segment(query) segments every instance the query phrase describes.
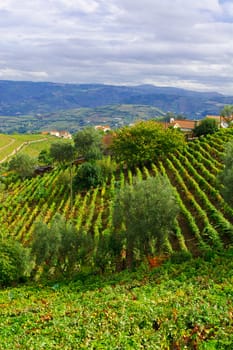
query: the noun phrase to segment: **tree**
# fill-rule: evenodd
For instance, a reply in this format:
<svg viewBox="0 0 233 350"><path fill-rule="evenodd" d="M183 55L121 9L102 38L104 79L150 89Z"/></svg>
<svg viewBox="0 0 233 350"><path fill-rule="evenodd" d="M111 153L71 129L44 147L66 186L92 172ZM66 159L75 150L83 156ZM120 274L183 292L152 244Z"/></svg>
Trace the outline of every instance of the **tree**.
<svg viewBox="0 0 233 350"><path fill-rule="evenodd" d="M57 142L50 145L50 157L60 164L63 165L70 163L74 160L75 152L74 146L70 143L62 142Z"/></svg>
<svg viewBox="0 0 233 350"><path fill-rule="evenodd" d="M82 257L84 246L86 246L85 236L78 232L72 224L68 222L60 215L56 214L49 226L42 222L36 223L32 237L31 246L31 254L35 262L35 271L38 271L42 266L44 274L52 274L56 276L62 275L71 276L76 270Z"/></svg>
<svg viewBox="0 0 233 350"><path fill-rule="evenodd" d="M74 185L77 189L81 190L88 189L92 187L95 187L103 183L103 175L101 167L97 164L88 162L86 162L79 166L76 175L74 179Z"/></svg>
<svg viewBox="0 0 233 350"><path fill-rule="evenodd" d="M28 249L24 248L19 242L13 239L9 238L2 238L0 242L0 286L5 286L10 284L14 282L18 282L21 279L27 277L30 272L30 268L31 266L29 257L29 253Z"/></svg>
<svg viewBox="0 0 233 350"><path fill-rule="evenodd" d="M50 156L49 151L44 149L45 150L42 150L39 154L38 159L39 163L44 165L48 165L52 163L52 160Z"/></svg>
<svg viewBox="0 0 233 350"><path fill-rule="evenodd" d="M224 164L224 166L223 170L219 173L218 178L219 182L224 186L222 187L221 188L221 192L225 200L232 206L233 206L233 142L231 141L226 144L223 160Z"/></svg>
<svg viewBox="0 0 233 350"><path fill-rule="evenodd" d="M79 155L84 156L87 161L94 160L102 158L103 153L102 150L102 133L98 130L92 127L87 127L75 134L74 139L75 147Z"/></svg>
<svg viewBox="0 0 233 350"><path fill-rule="evenodd" d="M36 165L36 161L35 159L30 157L29 155L21 153L17 153L10 161L9 164L9 170L12 170L16 172L20 177L24 179L28 177L31 177L34 173Z"/></svg>
<svg viewBox="0 0 233 350"><path fill-rule="evenodd" d="M75 155L75 150L74 146L70 143L60 142L56 142L58 143L53 143L50 147L50 156L56 161L63 166L68 164L69 165L70 175L70 206L72 210L73 202L73 162Z"/></svg>
<svg viewBox="0 0 233 350"><path fill-rule="evenodd" d="M233 105L226 105L220 112L220 116L223 117L223 118L229 125L233 120Z"/></svg>
<svg viewBox="0 0 233 350"><path fill-rule="evenodd" d="M216 120L214 119L209 118L205 118L195 127L193 131L194 135L198 137L204 135L212 134L218 131L218 124Z"/></svg>
<svg viewBox="0 0 233 350"><path fill-rule="evenodd" d="M183 147L185 143L184 136L179 130L173 129L165 129L163 125L155 122L156 121L141 121L131 126L127 126L119 129L113 139L111 147L112 152L117 161L124 161L129 167L133 167L142 165L156 161L160 157L170 152Z"/></svg>
<svg viewBox="0 0 233 350"><path fill-rule="evenodd" d="M127 185L117 194L114 206L113 219L115 230L113 237L117 232L125 231L126 254L127 266L132 268L135 258L135 248L139 251L142 256L150 254L154 251L161 252L172 228L176 216L178 212L178 205L175 198L172 187L167 179L160 175L155 177L151 177L146 180L141 181L137 181L132 185Z"/></svg>

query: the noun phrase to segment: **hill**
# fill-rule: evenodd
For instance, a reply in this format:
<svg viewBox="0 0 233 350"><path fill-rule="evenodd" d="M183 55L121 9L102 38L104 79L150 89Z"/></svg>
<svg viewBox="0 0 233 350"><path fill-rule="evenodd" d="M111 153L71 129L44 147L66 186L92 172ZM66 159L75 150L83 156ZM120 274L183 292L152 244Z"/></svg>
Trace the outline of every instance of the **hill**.
<svg viewBox="0 0 233 350"><path fill-rule="evenodd" d="M37 157L42 149L48 149L51 144L58 140L54 137L49 135L35 134L11 134L13 135L0 134L0 164L6 161L12 156L18 152L23 152L28 154L33 157Z"/></svg>
<svg viewBox="0 0 233 350"><path fill-rule="evenodd" d="M218 114L220 109L226 104L233 104L233 96L226 96L216 93L205 93L166 87L159 87L151 85L129 86L117 86L97 84L60 84L43 82L41 83L29 82L7 81L0 81L0 82L0 115L7 116L44 114L62 110L78 108L91 108L100 107L108 105L133 104L151 106L157 107L165 112L171 111L177 114L181 113L193 118L202 117L208 114Z"/></svg>
<svg viewBox="0 0 233 350"><path fill-rule="evenodd" d="M69 132L75 132L84 126L101 124L108 125L112 128L116 128L139 119L147 120L148 119L158 118L165 115L165 113L156 107L140 105L109 105L95 108L79 108L55 111L50 113L25 115L5 116L0 116L0 131L3 133L28 133L52 130L69 130Z"/></svg>
<svg viewBox="0 0 233 350"><path fill-rule="evenodd" d="M155 164L150 168L137 168L135 174L139 178L146 178L160 172L166 176L172 184L180 207L180 213L174 225L170 239L166 242L167 258L162 265L158 260L151 269L145 260L136 272L123 272L113 275L111 271L102 276L90 274L91 259L89 255L88 268L78 272L70 283L60 282L33 283L0 290L0 349L75 349L152 349L231 350L233 345L232 326L232 275L233 209L221 197L216 177L223 167L222 158L226 142L233 139L232 129L222 129L215 134L189 142L185 150L170 154L168 158ZM77 192L71 208L70 203L69 188L64 181L64 169L55 169L52 173L26 180L8 184L0 193L0 225L2 237L11 236L20 241L26 246L30 243L35 222L39 220L49 223L58 212L73 221L77 229L83 226L96 242L104 235L108 235L112 225L113 201L116 189L124 187L126 182L132 182L132 171L122 171L113 175L103 186L81 193Z"/></svg>
<svg viewBox="0 0 233 350"><path fill-rule="evenodd" d="M223 129L213 135L190 142L184 151L171 154L162 162L153 165L152 169L137 169L136 176L143 178L155 175L158 171L166 175L175 189L176 196L181 209L179 216L173 230L173 234L167 244L167 252L187 251L194 255L199 255L203 248L221 249L229 244L232 240L233 209L224 201L220 194L216 176L222 168L222 157L225 143L233 137L232 129ZM21 240L25 245L29 241L35 222L40 219L48 223L57 212L74 221L76 228L84 226L86 231L95 235L99 232L107 233L112 226L112 214L114 194L116 189L123 186L125 182L132 181L133 174L130 170L119 174L114 174L101 188L97 187L81 194L77 193L70 208L70 192L68 184L61 181L64 170L56 168L52 173L30 179L10 184L6 191L1 192L0 205L0 223L2 232L6 235L12 235Z"/></svg>

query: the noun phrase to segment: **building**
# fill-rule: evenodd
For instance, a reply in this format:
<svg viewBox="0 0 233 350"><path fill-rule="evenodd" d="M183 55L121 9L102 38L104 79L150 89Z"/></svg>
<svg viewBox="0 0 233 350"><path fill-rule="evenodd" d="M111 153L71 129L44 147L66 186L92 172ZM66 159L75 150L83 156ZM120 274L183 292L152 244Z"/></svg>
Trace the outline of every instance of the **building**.
<svg viewBox="0 0 233 350"><path fill-rule="evenodd" d="M72 136L69 132L65 131L61 131L53 130L49 132L50 135L55 136L61 138L68 139L72 139Z"/></svg>
<svg viewBox="0 0 233 350"><path fill-rule="evenodd" d="M95 130L99 130L105 132L106 132L111 130L110 126L106 125L105 126L103 125L96 125L95 128Z"/></svg>
<svg viewBox="0 0 233 350"><path fill-rule="evenodd" d="M171 127L178 128L182 131L186 133L192 133L193 129L198 125L199 121L193 120L183 119L185 120L180 120L172 118L171 117L169 124L168 122L168 127L173 126Z"/></svg>
<svg viewBox="0 0 233 350"><path fill-rule="evenodd" d="M219 116L215 115L207 115L206 118L211 119L217 120L215 121L218 123L219 127L223 128L227 128L228 126L228 124L226 120L224 120L224 117L217 115Z"/></svg>

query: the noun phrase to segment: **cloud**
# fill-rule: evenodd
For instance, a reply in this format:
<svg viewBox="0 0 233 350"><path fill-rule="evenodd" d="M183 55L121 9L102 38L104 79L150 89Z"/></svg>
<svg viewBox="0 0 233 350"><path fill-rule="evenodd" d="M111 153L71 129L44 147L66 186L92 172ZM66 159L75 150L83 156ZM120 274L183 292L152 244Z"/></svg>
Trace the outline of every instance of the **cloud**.
<svg viewBox="0 0 233 350"><path fill-rule="evenodd" d="M95 82L117 84L141 84L149 82L156 85L175 86L201 90L222 92L233 95L233 7L231 1L203 0L197 0L193 1L181 0L172 1L168 0L107 0L36 0L32 2L27 0L0 0L0 42L1 48L0 79L43 80L61 82L86 83Z"/></svg>

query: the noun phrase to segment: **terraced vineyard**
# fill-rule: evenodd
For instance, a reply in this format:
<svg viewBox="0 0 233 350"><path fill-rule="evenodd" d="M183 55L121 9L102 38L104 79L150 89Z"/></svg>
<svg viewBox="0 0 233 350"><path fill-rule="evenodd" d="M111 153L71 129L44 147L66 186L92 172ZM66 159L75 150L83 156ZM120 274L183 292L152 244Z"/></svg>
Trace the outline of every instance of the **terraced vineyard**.
<svg viewBox="0 0 233 350"><path fill-rule="evenodd" d="M183 152L172 154L164 161L153 165L152 169L137 169L136 174L137 178L144 178L155 175L159 171L168 177L173 187L181 209L180 214L175 223L173 234L167 244L167 252L178 251L188 251L197 256L201 249L211 247L219 250L233 240L233 210L221 197L216 177L223 166L221 161L224 150L224 146L227 141L233 138L233 132L230 128L204 138L191 141ZM6 235L12 235L26 244L30 241L34 223L40 219L48 223L58 211L68 219L72 219L77 228L83 227L98 239L100 232L107 234L111 230L112 222L113 199L116 188L123 187L126 182L132 182L133 175L131 171L115 175L105 184L100 188L93 189L85 193L78 193L73 200L73 207L71 209L69 191L65 186L59 184L59 180L62 170L57 169L52 173L21 182L13 183L7 191L0 194L0 223L1 231Z"/></svg>

